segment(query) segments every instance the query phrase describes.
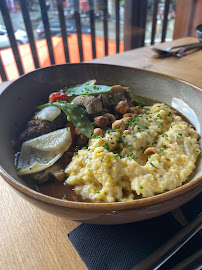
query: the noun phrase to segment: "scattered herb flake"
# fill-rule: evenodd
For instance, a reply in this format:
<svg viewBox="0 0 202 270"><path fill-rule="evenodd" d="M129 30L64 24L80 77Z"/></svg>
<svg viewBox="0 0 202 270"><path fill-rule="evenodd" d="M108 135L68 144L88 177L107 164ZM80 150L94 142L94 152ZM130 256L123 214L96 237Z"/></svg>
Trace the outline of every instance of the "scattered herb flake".
<svg viewBox="0 0 202 270"><path fill-rule="evenodd" d="M133 160L135 157L133 153L134 152L130 152L127 156L127 157L131 157Z"/></svg>
<svg viewBox="0 0 202 270"><path fill-rule="evenodd" d="M120 149L120 147L118 146L113 150L115 151L119 151Z"/></svg>
<svg viewBox="0 0 202 270"><path fill-rule="evenodd" d="M92 135L92 138L96 139L101 138L103 138L99 135Z"/></svg>
<svg viewBox="0 0 202 270"><path fill-rule="evenodd" d="M105 141L104 146L108 151L110 151L109 145L108 142L106 142Z"/></svg>
<svg viewBox="0 0 202 270"><path fill-rule="evenodd" d="M156 126L159 128L164 124L162 123L160 123Z"/></svg>

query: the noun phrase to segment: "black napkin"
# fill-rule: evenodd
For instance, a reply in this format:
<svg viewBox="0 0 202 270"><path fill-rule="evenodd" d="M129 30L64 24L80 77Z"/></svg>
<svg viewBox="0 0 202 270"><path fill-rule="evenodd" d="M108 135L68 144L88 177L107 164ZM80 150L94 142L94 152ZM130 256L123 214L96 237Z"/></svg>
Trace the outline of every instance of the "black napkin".
<svg viewBox="0 0 202 270"><path fill-rule="evenodd" d="M127 270L131 269L155 250L161 246L164 242L168 240L183 227L179 222L182 216L182 223L185 221L190 221L201 212L202 198L201 194L183 206L179 210L179 219L176 210L174 215L170 213L152 219L134 223L118 225L99 225L83 224L79 226L68 235L69 239L86 265L89 270ZM170 269L200 249L202 241L200 233L198 233L160 268L162 270Z"/></svg>

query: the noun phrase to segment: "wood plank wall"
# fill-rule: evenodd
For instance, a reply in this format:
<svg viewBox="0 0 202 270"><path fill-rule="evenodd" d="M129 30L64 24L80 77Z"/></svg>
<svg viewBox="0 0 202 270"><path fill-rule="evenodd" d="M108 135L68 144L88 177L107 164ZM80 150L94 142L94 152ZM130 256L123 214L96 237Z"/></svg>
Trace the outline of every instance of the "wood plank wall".
<svg viewBox="0 0 202 270"><path fill-rule="evenodd" d="M176 18L174 30L173 39L176 39L188 36L191 36L196 37L195 29L197 25L202 24L202 0L177 0L176 14Z"/></svg>

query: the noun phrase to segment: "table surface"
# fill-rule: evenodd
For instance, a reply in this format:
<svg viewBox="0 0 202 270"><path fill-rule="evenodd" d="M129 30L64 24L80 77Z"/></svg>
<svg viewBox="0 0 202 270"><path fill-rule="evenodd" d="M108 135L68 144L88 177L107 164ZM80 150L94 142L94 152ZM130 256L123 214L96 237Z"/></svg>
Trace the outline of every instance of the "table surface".
<svg viewBox="0 0 202 270"><path fill-rule="evenodd" d="M68 239L67 234L79 225L78 223L54 216L43 211L30 204L15 193L12 187L0 177L0 192L1 196L0 203L0 248L1 260L0 267L2 270L29 269L37 269L41 270L48 269L58 269L79 270L87 269L83 262ZM154 53L148 47L144 47L101 59L97 59L91 62L113 64L134 67L166 74L185 80L202 88L202 50L196 52L180 59L174 58L168 58L158 59L154 58ZM165 48L171 45L176 45L195 42L198 40L189 37L158 45L157 47ZM5 87L7 83L2 83L0 88Z"/></svg>

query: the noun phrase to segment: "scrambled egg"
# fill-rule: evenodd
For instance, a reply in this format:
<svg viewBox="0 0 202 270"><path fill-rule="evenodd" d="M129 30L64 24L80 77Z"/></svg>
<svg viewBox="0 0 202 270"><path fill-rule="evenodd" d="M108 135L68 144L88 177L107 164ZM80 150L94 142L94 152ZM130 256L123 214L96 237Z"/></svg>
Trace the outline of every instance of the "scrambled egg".
<svg viewBox="0 0 202 270"><path fill-rule="evenodd" d="M195 130L170 108L164 104L160 103L152 106L146 106L142 108L142 112L136 117L131 119L127 124L127 132L121 132L117 130L108 130L103 138L99 137L90 139L88 148L79 150L67 167L65 171L68 176L65 183L74 186L74 190L77 194L81 195L84 200L90 200L94 202L117 202L133 200L138 195L145 197L149 197L173 189L182 185L194 169L196 160L200 152L198 142L198 135ZM151 152L145 150L150 148Z"/></svg>

